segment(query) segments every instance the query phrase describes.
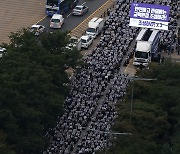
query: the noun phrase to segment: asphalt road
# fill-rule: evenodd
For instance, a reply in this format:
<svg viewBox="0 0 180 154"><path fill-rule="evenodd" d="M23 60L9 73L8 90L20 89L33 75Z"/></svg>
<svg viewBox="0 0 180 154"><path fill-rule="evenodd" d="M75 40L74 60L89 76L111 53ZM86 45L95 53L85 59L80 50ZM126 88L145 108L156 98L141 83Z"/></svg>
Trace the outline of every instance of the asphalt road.
<svg viewBox="0 0 180 154"><path fill-rule="evenodd" d="M81 16L75 16L71 15L72 10L63 15L65 19L64 18L64 23L61 29L61 30L66 31L70 31L72 30L78 25L85 19L89 16L95 11L108 0L79 0L79 4L83 4L89 7L89 10L85 15ZM49 25L50 21L50 17L46 17L46 18L39 22L39 24L41 24L45 26L46 27L46 31L55 31L55 29L50 29Z"/></svg>

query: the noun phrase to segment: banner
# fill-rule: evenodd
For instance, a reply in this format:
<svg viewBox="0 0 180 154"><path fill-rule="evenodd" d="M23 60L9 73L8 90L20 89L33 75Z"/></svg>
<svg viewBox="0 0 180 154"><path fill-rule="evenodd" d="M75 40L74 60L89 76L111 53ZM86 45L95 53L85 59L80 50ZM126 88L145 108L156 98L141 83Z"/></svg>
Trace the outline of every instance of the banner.
<svg viewBox="0 0 180 154"><path fill-rule="evenodd" d="M169 17L170 7L168 6L156 5L152 4L136 3L131 3L130 18L130 26L140 27L151 28L155 29L168 30L168 25Z"/></svg>

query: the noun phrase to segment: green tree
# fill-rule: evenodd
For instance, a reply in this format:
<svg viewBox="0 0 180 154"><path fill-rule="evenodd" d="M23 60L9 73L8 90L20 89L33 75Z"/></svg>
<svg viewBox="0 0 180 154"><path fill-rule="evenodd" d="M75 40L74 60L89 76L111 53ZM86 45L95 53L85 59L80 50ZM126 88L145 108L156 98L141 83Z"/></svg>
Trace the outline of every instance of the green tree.
<svg viewBox="0 0 180 154"><path fill-rule="evenodd" d="M6 45L7 53L0 61L0 94L0 137L3 141L0 141L0 150L6 154L12 154L16 153L21 154L32 154L30 153L39 154L48 146L48 140L44 136L48 129L55 126L58 116L62 115L64 111L63 107L64 99L69 94L69 87L64 83L69 83L69 79L65 71L65 64L71 67L75 67L81 57L79 51L75 50L64 50L63 48L68 42L68 36L64 33L59 32L51 34L47 33L39 37L34 36L32 33L25 29L11 35L11 44Z"/></svg>
<svg viewBox="0 0 180 154"><path fill-rule="evenodd" d="M129 122L130 114L131 90L131 86L129 86L125 100L119 105L118 110L119 117L115 121L115 123L112 129L118 132L128 132L132 133L132 136L121 136L117 137L114 141L114 147L111 146L107 153L113 153L114 148L115 153L124 154L131 154L139 153L137 154L149 153L178 154L180 151L179 147L180 141L180 132L179 134L180 127L179 123L180 115L180 99L179 95L180 91L180 66L178 63L174 63L169 60L166 60L165 63L160 65L153 63L148 70L139 71L136 75L140 77L149 78L155 78L158 80L153 82L141 81L135 81L134 88L134 96L132 118L132 123Z"/></svg>

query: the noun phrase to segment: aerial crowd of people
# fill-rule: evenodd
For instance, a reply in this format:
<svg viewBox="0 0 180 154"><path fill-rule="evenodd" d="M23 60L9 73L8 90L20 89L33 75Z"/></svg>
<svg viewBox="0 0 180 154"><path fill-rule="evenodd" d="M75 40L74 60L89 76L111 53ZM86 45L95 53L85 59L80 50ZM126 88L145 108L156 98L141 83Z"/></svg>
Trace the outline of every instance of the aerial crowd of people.
<svg viewBox="0 0 180 154"><path fill-rule="evenodd" d="M79 71L75 73L71 79L71 88L69 96L65 99L65 111L63 116L59 118L56 126L53 130L54 134L51 137L51 142L49 148L42 153L47 154L68 154L72 153L83 154L92 154L98 150L102 150L111 145L110 140L110 135L109 133L116 117L116 105L121 102L122 99L126 92L126 89L130 80L129 75L124 74L122 70L122 65L130 59L134 49L130 47L133 41L139 32L139 28L129 26L129 11L132 0L117 0L116 4L108 15L109 15L106 19L104 30L100 37L100 41L90 55L89 54L85 60L87 65ZM177 6L170 0L163 0L160 2L153 0L139 0L140 3L153 3L171 6L171 11L170 24L174 24L178 20L172 15L175 13ZM173 41L174 28L170 28L170 30L164 33L164 31L161 32L162 38L161 42L167 42L168 44Z"/></svg>

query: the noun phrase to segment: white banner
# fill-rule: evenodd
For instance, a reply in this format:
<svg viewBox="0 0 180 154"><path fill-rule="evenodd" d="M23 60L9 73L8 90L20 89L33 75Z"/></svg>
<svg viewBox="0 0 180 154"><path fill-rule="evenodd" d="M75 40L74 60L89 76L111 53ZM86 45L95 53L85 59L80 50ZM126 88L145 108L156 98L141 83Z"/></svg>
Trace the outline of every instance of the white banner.
<svg viewBox="0 0 180 154"><path fill-rule="evenodd" d="M130 18L130 26L140 27L149 28L157 29L168 30L168 22L159 21L151 20L147 20L134 18Z"/></svg>

